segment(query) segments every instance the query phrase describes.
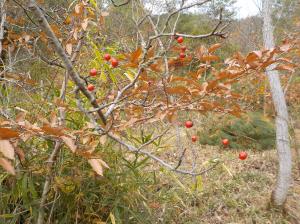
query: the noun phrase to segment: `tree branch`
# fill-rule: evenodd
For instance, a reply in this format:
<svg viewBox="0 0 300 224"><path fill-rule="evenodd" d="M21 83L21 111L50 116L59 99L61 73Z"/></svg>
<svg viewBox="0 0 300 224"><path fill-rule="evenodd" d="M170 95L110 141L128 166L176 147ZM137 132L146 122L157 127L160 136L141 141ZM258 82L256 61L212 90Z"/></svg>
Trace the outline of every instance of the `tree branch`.
<svg viewBox="0 0 300 224"><path fill-rule="evenodd" d="M73 66L71 61L66 54L59 41L52 30L48 22L43 13L34 0L31 0L29 6L29 7L33 12L36 16L41 27L47 35L52 41L53 42L56 53L60 56L64 63L67 71L71 78L78 87L81 92L88 98L91 104L94 108L98 108L99 106L93 94L92 94L86 89L85 85L80 77L80 76L75 70ZM99 116L103 123L104 124L106 124L106 120L103 114L99 109L97 112Z"/></svg>

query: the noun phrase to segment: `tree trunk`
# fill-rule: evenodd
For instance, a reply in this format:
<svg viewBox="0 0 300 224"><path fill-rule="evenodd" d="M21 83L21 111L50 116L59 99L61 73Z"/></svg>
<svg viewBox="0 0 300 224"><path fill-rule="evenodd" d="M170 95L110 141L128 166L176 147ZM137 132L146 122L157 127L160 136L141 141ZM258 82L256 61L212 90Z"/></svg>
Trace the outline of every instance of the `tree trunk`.
<svg viewBox="0 0 300 224"><path fill-rule="evenodd" d="M278 71L274 70L275 65L270 65L267 69L266 73L268 77L274 106L276 114L276 144L279 161L279 169L277 178L277 182L275 188L272 193L272 204L279 207L283 206L286 200L289 188L291 184L292 165L290 145L288 127L288 112L283 90L281 86L279 75ZM272 21L271 14L272 10L272 6L273 0L263 0L263 32L264 48L269 49L274 48L275 44L274 41Z"/></svg>
<svg viewBox="0 0 300 224"><path fill-rule="evenodd" d="M2 42L4 39L4 34L5 28L4 30L5 25L6 15L5 4L5 0L0 0L0 55L2 60L2 51L3 49ZM2 63L1 61L0 63Z"/></svg>

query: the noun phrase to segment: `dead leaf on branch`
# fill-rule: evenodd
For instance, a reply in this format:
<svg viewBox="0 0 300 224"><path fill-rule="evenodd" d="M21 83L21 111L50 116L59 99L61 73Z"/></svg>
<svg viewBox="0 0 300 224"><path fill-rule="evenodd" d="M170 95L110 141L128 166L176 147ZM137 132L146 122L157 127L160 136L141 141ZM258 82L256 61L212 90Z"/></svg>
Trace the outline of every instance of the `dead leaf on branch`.
<svg viewBox="0 0 300 224"><path fill-rule="evenodd" d="M102 160L98 158L96 159L89 159L88 162L96 173L101 176L103 176L103 167L108 168L110 167Z"/></svg>
<svg viewBox="0 0 300 224"><path fill-rule="evenodd" d="M0 128L0 139L5 139L3 140L7 139L19 137L19 132L13 130L9 128Z"/></svg>
<svg viewBox="0 0 300 224"><path fill-rule="evenodd" d="M47 134L58 136L63 136L64 134L63 129L64 131L64 128L58 127L52 127L48 125L44 125L41 129L43 131Z"/></svg>
<svg viewBox="0 0 300 224"><path fill-rule="evenodd" d="M0 165L9 173L13 175L15 175L15 170L10 161L7 160L3 158L0 158Z"/></svg>
<svg viewBox="0 0 300 224"><path fill-rule="evenodd" d="M5 157L11 160L14 160L14 153L15 153L13 145L11 144L9 140L0 140L0 151L3 155Z"/></svg>
<svg viewBox="0 0 300 224"><path fill-rule="evenodd" d="M210 47L209 46L208 52L211 53L215 52L215 51L222 46L220 45L222 44L218 43L216 44L215 44Z"/></svg>
<svg viewBox="0 0 300 224"><path fill-rule="evenodd" d="M76 152L77 147L75 143L75 140L68 136L62 136L60 137L67 147L74 153Z"/></svg>
<svg viewBox="0 0 300 224"><path fill-rule="evenodd" d="M15 120L17 123L22 122L24 122L26 115L26 113L25 112L21 112L17 114Z"/></svg>
<svg viewBox="0 0 300 224"><path fill-rule="evenodd" d="M286 65L282 64L281 65L277 65L275 69L276 70L282 71L295 72L294 66L295 68L295 66L291 64L284 64Z"/></svg>
<svg viewBox="0 0 300 224"><path fill-rule="evenodd" d="M81 24L82 29L83 29L85 32L88 26L88 22L89 22L88 18L84 19L84 20Z"/></svg>
<svg viewBox="0 0 300 224"><path fill-rule="evenodd" d="M66 43L66 51L70 56L72 53L72 43L68 43L67 45Z"/></svg>
<svg viewBox="0 0 300 224"><path fill-rule="evenodd" d="M183 95L187 94L191 95L191 93L186 87L182 86L177 86L175 87L166 87L166 93L170 94L174 94Z"/></svg>
<svg viewBox="0 0 300 224"><path fill-rule="evenodd" d="M202 60L208 62L217 61L221 59L217 56L215 55L214 55L203 55L201 59Z"/></svg>

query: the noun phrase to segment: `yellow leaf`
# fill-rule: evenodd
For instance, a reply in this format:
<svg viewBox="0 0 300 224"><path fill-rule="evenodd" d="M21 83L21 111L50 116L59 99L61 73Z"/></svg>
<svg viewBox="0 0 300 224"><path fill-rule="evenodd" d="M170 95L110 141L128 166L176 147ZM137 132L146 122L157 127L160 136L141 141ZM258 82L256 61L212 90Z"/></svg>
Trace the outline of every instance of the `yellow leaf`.
<svg viewBox="0 0 300 224"><path fill-rule="evenodd" d="M133 81L134 79L134 75L128 72L127 74L125 71L124 75L130 80L128 81Z"/></svg>
<svg viewBox="0 0 300 224"><path fill-rule="evenodd" d="M116 221L114 216L113 213L110 213L110 216L109 214L112 224L116 224Z"/></svg>
<svg viewBox="0 0 300 224"><path fill-rule="evenodd" d="M223 168L227 171L230 176L233 177L233 175L229 168L223 163L222 164Z"/></svg>

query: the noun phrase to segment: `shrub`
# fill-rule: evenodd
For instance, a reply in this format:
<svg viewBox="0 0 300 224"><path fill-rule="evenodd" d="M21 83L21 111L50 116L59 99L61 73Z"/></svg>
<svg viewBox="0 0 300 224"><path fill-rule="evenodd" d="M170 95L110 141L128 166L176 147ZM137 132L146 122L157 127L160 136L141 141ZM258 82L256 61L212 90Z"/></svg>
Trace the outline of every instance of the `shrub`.
<svg viewBox="0 0 300 224"><path fill-rule="evenodd" d="M200 137L200 143L210 145L219 145L222 139L226 138L230 140L230 147L238 149L251 148L261 150L271 149L275 147L275 132L274 125L262 115L258 113L249 113L251 114L246 114L239 118L230 115L224 116L217 121L214 119L209 121L210 124L203 125L206 127L210 126L210 129L204 129L197 132Z"/></svg>

